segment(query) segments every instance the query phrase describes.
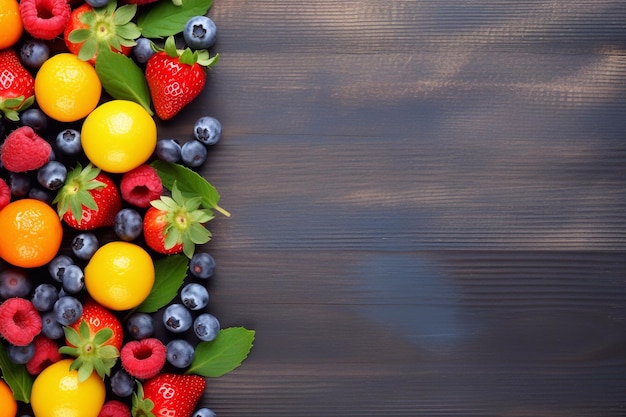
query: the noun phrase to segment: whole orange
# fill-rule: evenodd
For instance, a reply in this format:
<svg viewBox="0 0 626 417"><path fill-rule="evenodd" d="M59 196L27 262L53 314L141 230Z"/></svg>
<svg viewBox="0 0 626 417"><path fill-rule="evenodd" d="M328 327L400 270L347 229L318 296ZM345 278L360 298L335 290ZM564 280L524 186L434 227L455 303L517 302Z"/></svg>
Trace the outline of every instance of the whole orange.
<svg viewBox="0 0 626 417"><path fill-rule="evenodd" d="M0 409L0 417L15 417L17 412L17 403L13 396L12 390L10 388L3 380L0 380L0 403L2 406Z"/></svg>
<svg viewBox="0 0 626 417"><path fill-rule="evenodd" d="M11 202L0 211L0 258L18 267L31 268L42 266L46 264L54 258L60 248L63 232L59 216L51 206L37 199L26 198Z"/></svg>
<svg viewBox="0 0 626 417"><path fill-rule="evenodd" d="M23 26L19 10L19 6L17 0L0 0L0 26L2 29L0 32L0 50L13 46L20 38L23 32Z"/></svg>

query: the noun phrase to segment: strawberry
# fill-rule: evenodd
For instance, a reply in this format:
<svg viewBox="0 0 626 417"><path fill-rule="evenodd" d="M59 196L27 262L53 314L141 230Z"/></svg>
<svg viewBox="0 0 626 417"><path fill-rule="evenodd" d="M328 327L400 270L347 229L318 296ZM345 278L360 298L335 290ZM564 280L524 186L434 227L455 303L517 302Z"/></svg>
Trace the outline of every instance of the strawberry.
<svg viewBox="0 0 626 417"><path fill-rule="evenodd" d="M142 385L138 383L137 393L133 394L132 407L132 413L133 417L153 417L157 416L180 417L190 417L194 411L197 404L203 394L206 387L206 380L202 377L198 375L185 375L166 373L162 373L147 381Z"/></svg>
<svg viewBox="0 0 626 417"><path fill-rule="evenodd" d="M7 119L14 121L19 121L19 117L18 112L28 108L34 101L34 78L24 67L21 63L16 52L12 49L5 49L0 52L0 113L3 113Z"/></svg>
<svg viewBox="0 0 626 417"><path fill-rule="evenodd" d="M211 234L203 225L214 217L213 213L209 210L201 208L201 197L186 198L178 189L174 181L172 188L172 197L162 195L160 199L150 202L151 206L144 214L143 231L146 244L152 249L159 253L166 254L174 254L182 252L188 257L192 258L196 244L204 244L210 240Z"/></svg>
<svg viewBox="0 0 626 417"><path fill-rule="evenodd" d="M193 51L187 47L183 52L177 50L173 37L169 37L166 41L164 50L160 50L150 57L146 65L145 75L156 114L161 120L167 120L173 117L188 104L200 94L204 87L206 80L205 68L214 65L218 59L218 54L210 59L207 50Z"/></svg>
<svg viewBox="0 0 626 417"><path fill-rule="evenodd" d="M72 364L70 369L78 369L79 380L84 381L95 371L103 378L110 375L110 371L117 361L124 336L124 332L121 322L113 313L93 300L87 299L83 306L83 312L80 319L73 324L64 328L67 345L60 348L58 352L76 357Z"/></svg>
<svg viewBox="0 0 626 417"><path fill-rule="evenodd" d="M134 41L140 36L140 32L135 23L131 22L136 13L137 5L129 4L117 8L116 1L111 1L104 8L94 8L86 3L77 8L71 13L69 21L63 33L65 43L69 51L75 54L81 59L94 64L97 56L98 48L103 45L107 45L114 51L129 55L136 42Z"/></svg>
<svg viewBox="0 0 626 417"><path fill-rule="evenodd" d="M58 192L52 203L57 203L57 212L70 227L80 230L89 230L113 225L115 221L115 216L122 206L120 193L114 182L97 168L90 164L83 168L79 163L75 168L68 173L65 183Z"/></svg>

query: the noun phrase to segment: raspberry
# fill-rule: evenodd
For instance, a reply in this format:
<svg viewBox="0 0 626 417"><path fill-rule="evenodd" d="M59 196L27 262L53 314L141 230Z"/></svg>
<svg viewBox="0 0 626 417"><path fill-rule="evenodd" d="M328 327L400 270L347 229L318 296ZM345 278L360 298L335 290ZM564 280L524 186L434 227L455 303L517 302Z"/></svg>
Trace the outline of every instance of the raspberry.
<svg viewBox="0 0 626 417"><path fill-rule="evenodd" d="M11 172L24 172L34 170L40 168L48 162L52 151L51 145L37 134L34 131L31 127L23 126L12 131L6 139L0 150L0 159L5 169Z"/></svg>
<svg viewBox="0 0 626 417"><path fill-rule="evenodd" d="M62 33L70 19L71 8L68 0L21 0L19 7L21 16L25 30L34 37L44 40L52 40Z"/></svg>
<svg viewBox="0 0 626 417"><path fill-rule="evenodd" d="M26 364L27 371L32 375L37 375L47 367L52 364L62 359L62 357L58 350L57 344L51 339L43 335L39 335L34 338L35 352L34 356Z"/></svg>
<svg viewBox="0 0 626 417"><path fill-rule="evenodd" d="M145 208L150 206L150 201L160 198L163 188L162 182L155 169L149 165L144 164L124 174L121 180L120 187L122 197L125 201L138 207Z"/></svg>
<svg viewBox="0 0 626 417"><path fill-rule="evenodd" d="M0 334L10 343L17 346L25 346L31 343L36 335L40 334L42 327L42 321L39 314L30 301L22 298L15 297L7 299L4 303L0 304Z"/></svg>
<svg viewBox="0 0 626 417"><path fill-rule="evenodd" d="M166 347L158 338L147 338L137 341L130 341L123 346L120 353L120 357L122 365L130 375L140 379L147 379L157 375L164 365L166 361Z"/></svg>
<svg viewBox="0 0 626 417"><path fill-rule="evenodd" d="M131 417L131 413L129 407L124 403L120 401L116 400L109 400L104 404L99 413L97 417Z"/></svg>
<svg viewBox="0 0 626 417"><path fill-rule="evenodd" d="M5 206L9 204L11 197L11 191L9 187L6 182L2 179L0 177L0 209L4 208Z"/></svg>

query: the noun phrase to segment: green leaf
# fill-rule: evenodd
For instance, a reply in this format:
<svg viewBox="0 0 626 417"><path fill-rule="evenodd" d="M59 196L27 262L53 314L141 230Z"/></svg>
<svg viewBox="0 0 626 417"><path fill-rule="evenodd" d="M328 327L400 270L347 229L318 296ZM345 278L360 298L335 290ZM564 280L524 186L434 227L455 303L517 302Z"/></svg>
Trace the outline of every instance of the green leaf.
<svg viewBox="0 0 626 417"><path fill-rule="evenodd" d="M122 54L111 51L107 48L101 48L96 59L95 69L106 92L116 99L123 99L133 101L143 106L151 116L153 114L150 108L150 94L144 73L139 66L136 65L132 59Z"/></svg>
<svg viewBox="0 0 626 417"><path fill-rule="evenodd" d="M198 196L202 198L202 203L205 208L214 209L229 217L230 214L218 205L220 197L216 189L204 178L194 171L179 164L165 162L157 160L151 164L157 171L165 187L171 190L175 181L179 190L187 197L194 197Z"/></svg>
<svg viewBox="0 0 626 417"><path fill-rule="evenodd" d="M30 401L30 396L34 379L27 371L25 365L21 365L15 364L10 360L3 344L0 344L0 369L2 372L2 377L12 390L14 398L18 401L23 402L28 404Z"/></svg>
<svg viewBox="0 0 626 417"><path fill-rule="evenodd" d="M151 291L147 298L142 304L137 307L136 311L148 313L154 312L167 304L176 297L177 293L183 282L187 273L189 259L181 255L170 255L159 259L154 262L155 270L155 282Z"/></svg>
<svg viewBox="0 0 626 417"><path fill-rule="evenodd" d="M246 329L242 327L234 327L220 330L217 337L213 341L207 342L201 342L197 345L193 361L186 372L188 374L197 374L206 377L219 377L237 368L247 357L253 345L255 331Z"/></svg>
<svg viewBox="0 0 626 417"><path fill-rule="evenodd" d="M146 12L140 15L138 19L138 25L144 37L151 38L161 38L180 33L183 29L186 22L192 17L199 15L205 15L212 4L212 0L182 0L182 5L177 5L170 1L162 1L157 3Z"/></svg>

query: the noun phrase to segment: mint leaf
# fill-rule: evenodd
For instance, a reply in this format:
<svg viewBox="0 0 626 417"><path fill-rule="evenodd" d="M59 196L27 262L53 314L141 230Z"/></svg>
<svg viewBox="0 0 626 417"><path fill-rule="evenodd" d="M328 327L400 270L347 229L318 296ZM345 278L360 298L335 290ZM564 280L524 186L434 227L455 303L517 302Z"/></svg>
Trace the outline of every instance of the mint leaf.
<svg viewBox="0 0 626 417"><path fill-rule="evenodd" d="M188 374L195 374L207 377L219 377L237 368L247 357L253 345L255 331L246 329L242 327L233 327L220 330L217 337L213 341L207 342L201 342L197 345L193 361L186 372Z"/></svg>
<svg viewBox="0 0 626 417"><path fill-rule="evenodd" d="M2 377L12 390L14 398L18 401L26 403L30 403L30 398L33 382L33 378L26 369L25 365L19 365L11 362L5 349L4 345L0 344L0 368L2 372Z"/></svg>
<svg viewBox="0 0 626 417"><path fill-rule="evenodd" d="M136 65L132 59L120 53L113 52L108 48L99 48L95 66L96 71L104 89L108 93L114 98L133 101L143 106L151 116L153 113L150 107L151 99L146 79L144 73L139 66Z"/></svg>
<svg viewBox="0 0 626 417"><path fill-rule="evenodd" d="M160 38L178 34L182 31L186 22L192 17L206 14L212 4L212 0L182 0L181 4L177 5L170 1L162 1L157 3L146 12L140 15L137 23L143 36L149 38Z"/></svg>
<svg viewBox="0 0 626 417"><path fill-rule="evenodd" d="M210 209L214 209L229 217L230 213L219 206L218 204L220 196L216 189L205 179L196 172L188 168L178 164L156 160L151 165L155 168L165 187L171 190L175 181L178 188L186 197L191 198L197 196L201 197L203 207Z"/></svg>
<svg viewBox="0 0 626 417"><path fill-rule="evenodd" d="M159 259L154 262L155 270L155 282L149 296L134 310L146 313L152 313L165 306L174 299L186 276L188 267L188 257L181 255L170 255Z"/></svg>

